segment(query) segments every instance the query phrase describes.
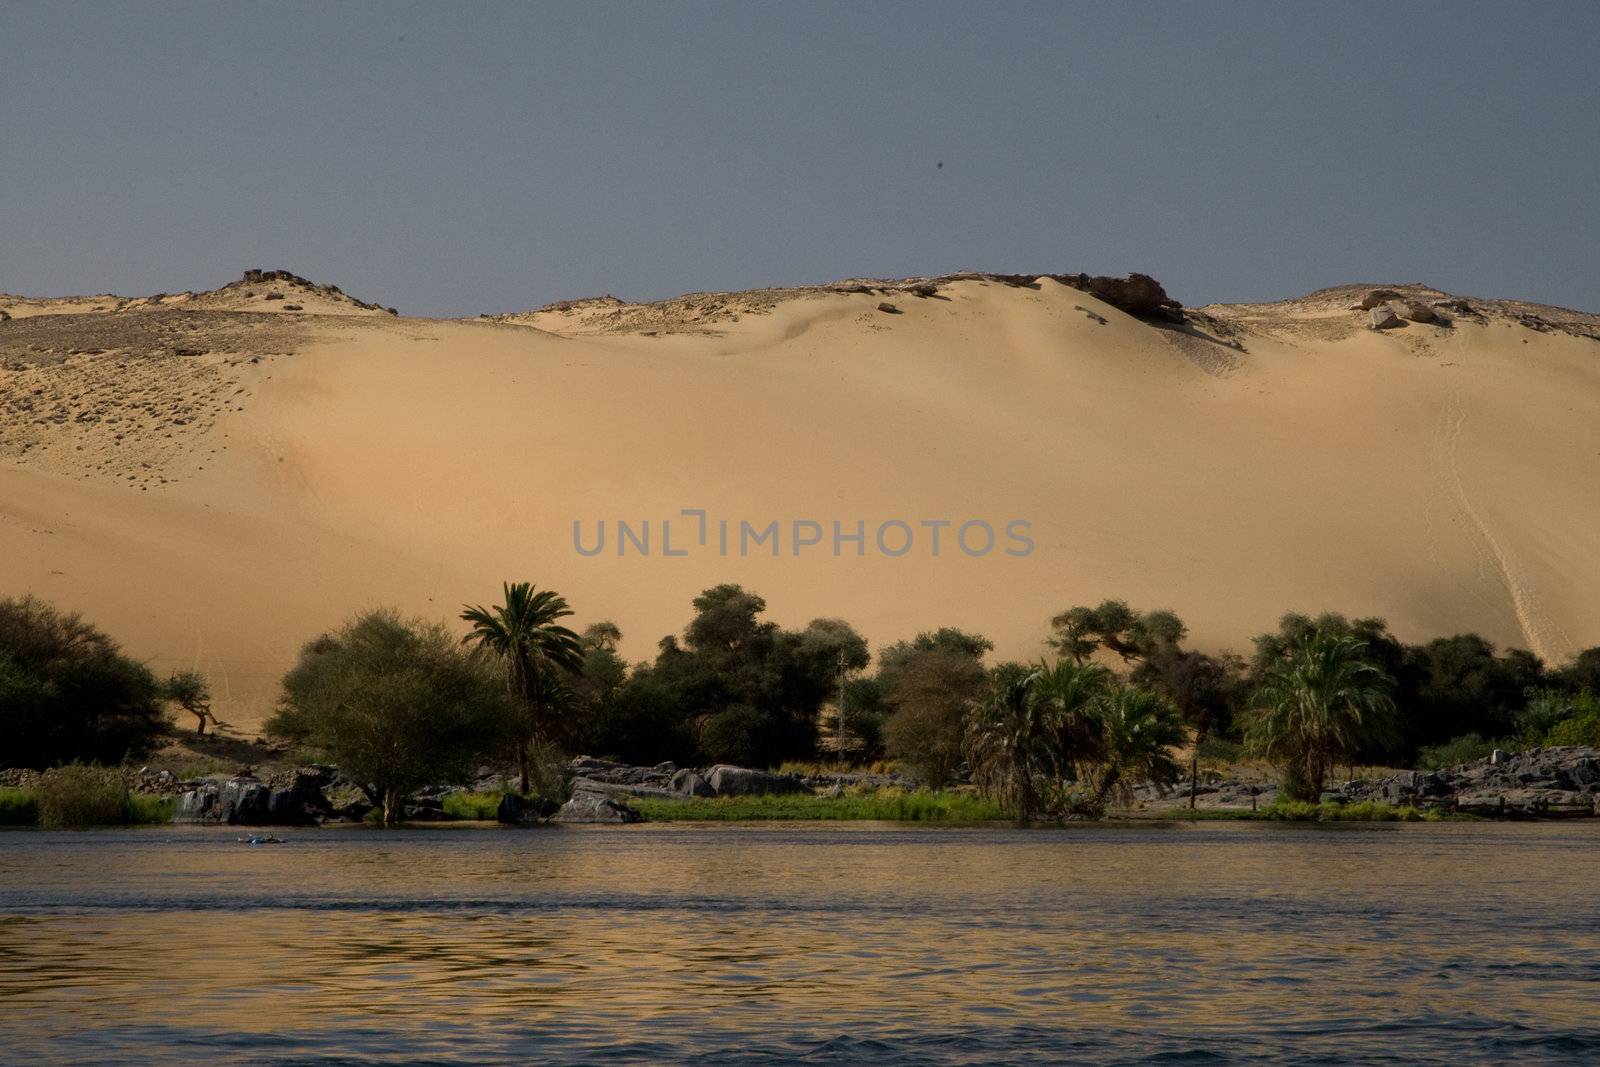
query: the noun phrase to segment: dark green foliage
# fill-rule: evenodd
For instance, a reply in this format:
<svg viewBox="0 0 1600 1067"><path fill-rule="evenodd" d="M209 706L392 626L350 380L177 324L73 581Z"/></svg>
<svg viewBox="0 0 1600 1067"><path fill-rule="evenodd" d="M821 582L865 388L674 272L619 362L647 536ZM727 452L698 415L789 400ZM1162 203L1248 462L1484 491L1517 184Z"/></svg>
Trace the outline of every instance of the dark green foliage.
<svg viewBox="0 0 1600 1067"><path fill-rule="evenodd" d="M1105 668L1064 658L1053 666L1045 663L1024 675L1011 665L994 672L992 693L972 711L965 740L977 787L1024 823L1042 814L1060 818L1101 815L1112 800L1130 805L1133 785L1143 781L1169 786L1180 772L1169 751L1185 739L1180 717L1172 702L1159 693L1122 682Z"/></svg>
<svg viewBox="0 0 1600 1067"><path fill-rule="evenodd" d="M924 787L938 788L953 780L962 763L966 717L973 706L989 692L988 678L981 657L994 647L987 639L948 627L888 646L881 652L878 681L892 710L883 727L886 753Z"/></svg>
<svg viewBox="0 0 1600 1067"><path fill-rule="evenodd" d="M1187 629L1175 613L1164 609L1142 613L1133 610L1122 600L1105 600L1098 607L1074 606L1056 616L1050 621L1055 634L1050 643L1063 655L1080 664L1100 648L1116 653L1125 663L1147 658L1163 650L1175 650L1187 634Z"/></svg>
<svg viewBox="0 0 1600 1067"><path fill-rule="evenodd" d="M1600 697L1593 692L1586 691L1572 701L1571 715L1551 727L1547 735L1546 742L1552 745L1583 745L1600 747Z"/></svg>
<svg viewBox="0 0 1600 1067"><path fill-rule="evenodd" d="M534 745L569 745L582 736L583 726L564 713L578 705L578 697L568 685L571 676L582 670L584 655L577 635L557 621L573 614L564 598L550 590L539 591L530 583L503 583L504 603L493 607L467 606L459 616L473 627L466 640L478 653L495 659L504 675L508 689L521 713L514 721L512 752L520 766L522 793L531 788L529 754Z"/></svg>
<svg viewBox="0 0 1600 1067"><path fill-rule="evenodd" d="M420 785L466 781L481 760L503 751L523 721L501 678L488 661L467 654L441 625L405 620L394 611L378 610L358 617L337 632L311 641L285 679L280 711L266 724L267 731L321 752L364 790L375 805L383 808L387 822L398 819L400 802Z"/></svg>
<svg viewBox="0 0 1600 1067"><path fill-rule="evenodd" d="M1560 672L1561 683L1568 692L1575 693L1588 692L1600 694L1600 646L1581 651L1567 667Z"/></svg>
<svg viewBox="0 0 1600 1067"><path fill-rule="evenodd" d="M110 764L148 754L166 732L160 685L145 666L122 655L116 642L74 613L61 613L32 597L0 600L0 765L42 768L73 759Z"/></svg>
<svg viewBox="0 0 1600 1067"><path fill-rule="evenodd" d="M1528 652L1513 649L1498 657L1492 644L1475 634L1463 634L1408 648L1401 674L1403 688L1398 697L1405 714L1404 724L1410 743L1419 745L1472 732L1487 737L1502 737L1515 733L1518 714L1527 703L1527 692L1544 682L1542 664Z"/></svg>
<svg viewBox="0 0 1600 1067"><path fill-rule="evenodd" d="M1394 680L1367 656L1367 646L1354 634L1314 628L1272 649L1273 660L1257 658L1261 682L1253 698L1246 738L1252 752L1278 765L1282 772L1282 793L1289 800L1317 802L1334 763L1348 761L1365 747L1384 744L1392 729Z"/></svg>
<svg viewBox="0 0 1600 1067"><path fill-rule="evenodd" d="M203 736L208 723L217 725L218 721L212 711L210 703L211 697L209 686L197 671L174 671L163 685L163 696L197 719L196 734Z"/></svg>
<svg viewBox="0 0 1600 1067"><path fill-rule="evenodd" d="M1474 732L1453 739L1441 745L1424 747L1418 752L1417 765L1420 769L1429 770L1446 769L1485 758L1500 746L1497 742L1486 740Z"/></svg>
<svg viewBox="0 0 1600 1067"><path fill-rule="evenodd" d="M760 618L766 607L763 598L736 585L724 584L706 590L692 602L695 612L680 640L670 636L662 640L654 663L637 667L620 682L593 690L593 727L588 742L594 752L642 764L669 759L682 763L730 762L760 767L775 766L789 759L810 759L816 754L818 713L824 701L835 699L842 665L847 674L870 663L865 640L841 619L816 619L802 630L788 631ZM606 669L614 681L620 661L607 662Z"/></svg>

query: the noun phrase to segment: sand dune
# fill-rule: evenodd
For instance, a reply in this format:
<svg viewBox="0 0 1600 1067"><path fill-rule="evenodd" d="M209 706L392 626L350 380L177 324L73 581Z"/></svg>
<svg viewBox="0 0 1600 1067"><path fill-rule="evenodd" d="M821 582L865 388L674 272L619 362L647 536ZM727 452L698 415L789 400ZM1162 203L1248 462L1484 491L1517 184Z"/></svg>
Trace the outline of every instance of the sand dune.
<svg viewBox="0 0 1600 1067"><path fill-rule="evenodd" d="M441 619L523 576L563 591L585 621L615 618L635 659L685 622L693 594L716 581L739 581L767 596L773 618L796 626L817 615L845 616L878 645L942 623L986 632L1006 657L1034 657L1054 611L1112 595L1181 613L1201 647L1242 647L1286 609L1381 614L1408 639L1470 629L1558 660L1600 637L1600 318L1512 302L1475 300L1442 311L1452 322L1371 331L1354 286L1279 304L1198 308L1179 324L1147 322L1048 277L1028 287L978 277L687 297L648 306L601 299L483 320L408 319L305 282L269 303L270 281L158 301L0 299L0 532L0 588L81 609L159 669L197 664L214 679L224 720L258 723L299 643L359 608L386 602ZM781 549L739 554L739 524L777 520ZM968 556L953 539L970 519L996 530L993 550ZM617 520L651 528L650 553L617 554ZM1006 555L1010 521L1026 521L1031 554ZM611 537L593 558L574 549L573 522L591 547L602 519ZM833 523L867 536L833 554ZM1405 297L1432 305L1448 295L1407 286ZM793 552L794 522L822 543ZM718 519L733 524L728 554L718 552ZM944 521L937 558L924 521ZM683 556L663 556L662 520Z"/></svg>

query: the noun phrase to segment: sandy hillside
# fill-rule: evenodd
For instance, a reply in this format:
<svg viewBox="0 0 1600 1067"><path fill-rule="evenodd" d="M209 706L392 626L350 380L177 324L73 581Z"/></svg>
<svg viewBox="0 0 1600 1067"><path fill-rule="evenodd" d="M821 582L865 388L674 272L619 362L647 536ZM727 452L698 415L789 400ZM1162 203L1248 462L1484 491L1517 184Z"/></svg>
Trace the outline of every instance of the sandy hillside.
<svg viewBox="0 0 1600 1067"><path fill-rule="evenodd" d="M1033 657L1056 610L1109 596L1180 612L1201 646L1241 648L1286 609L1383 615L1407 639L1471 629L1558 660L1600 637L1600 317L1403 286L1395 301L1444 319L1373 331L1363 285L1276 304L1124 312L1072 280L965 277L694 296L644 306L603 298L484 320L409 319L286 274L256 275L213 292L151 298L0 299L0 490L0 588L80 609L160 670L197 665L212 676L223 718L248 728L263 716L298 645L361 607L387 602L441 619L497 594L501 578L528 578L566 593L583 623L614 618L634 659L686 622L692 595L717 581L739 581L768 597L772 617L794 626L821 614L847 617L877 645L946 623L988 633L1007 657ZM781 524L781 555L739 553L739 522ZM975 518L995 527L996 548L971 557L954 545L955 527ZM898 559L879 551L874 532L892 519L907 523L914 546ZM617 555L617 519L651 526L650 554ZM866 555L833 554L833 522L866 524ZM1031 555L1006 556L1009 520L1030 522ZM793 521L818 522L823 543L792 554ZM573 521L591 548L603 518L608 539L600 556L574 550ZM937 558L922 520L950 520ZM662 556L661 520L672 520L674 557ZM719 519L732 524L728 554L718 552ZM699 542L694 507L708 512L707 544Z"/></svg>

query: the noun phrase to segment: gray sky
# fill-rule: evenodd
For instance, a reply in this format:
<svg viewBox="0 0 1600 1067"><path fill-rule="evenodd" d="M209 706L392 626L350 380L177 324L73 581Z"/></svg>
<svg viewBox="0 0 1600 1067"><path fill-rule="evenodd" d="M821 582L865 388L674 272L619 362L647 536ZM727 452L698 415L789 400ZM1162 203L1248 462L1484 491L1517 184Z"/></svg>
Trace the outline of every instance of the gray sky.
<svg viewBox="0 0 1600 1067"><path fill-rule="evenodd" d="M949 270L1150 272L1185 304L1277 298L1348 281L1425 281L1452 291L1600 309L1600 3L1104 4L960 3L614 4L85 4L0 2L0 291L43 295L214 288L249 267L286 268L413 314L477 314L608 292L627 298Z"/></svg>

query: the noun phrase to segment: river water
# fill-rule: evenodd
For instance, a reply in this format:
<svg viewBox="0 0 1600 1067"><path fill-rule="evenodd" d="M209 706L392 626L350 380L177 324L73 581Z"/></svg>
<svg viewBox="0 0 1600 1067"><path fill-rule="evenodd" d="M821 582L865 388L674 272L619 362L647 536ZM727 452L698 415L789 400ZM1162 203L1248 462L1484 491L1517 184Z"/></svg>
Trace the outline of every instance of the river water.
<svg viewBox="0 0 1600 1067"><path fill-rule="evenodd" d="M1251 824L1116 825L1030 831L861 825L280 831L284 845L242 845L233 831L179 828L0 835L0 1062L156 1063L218 1059L243 1063L685 1062L712 1055L717 1063L1264 1062L1567 1062L1600 1060L1600 823L1318 827Z"/></svg>

